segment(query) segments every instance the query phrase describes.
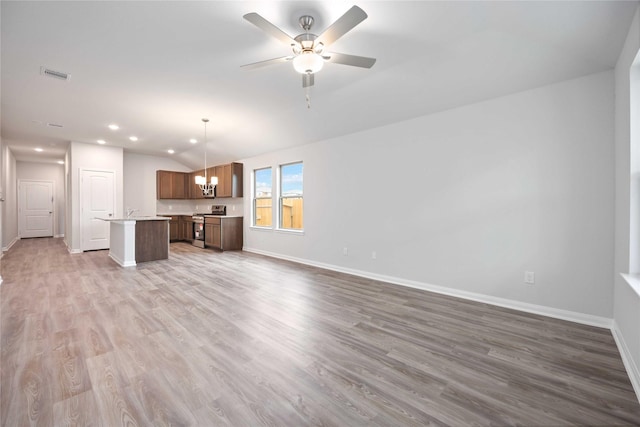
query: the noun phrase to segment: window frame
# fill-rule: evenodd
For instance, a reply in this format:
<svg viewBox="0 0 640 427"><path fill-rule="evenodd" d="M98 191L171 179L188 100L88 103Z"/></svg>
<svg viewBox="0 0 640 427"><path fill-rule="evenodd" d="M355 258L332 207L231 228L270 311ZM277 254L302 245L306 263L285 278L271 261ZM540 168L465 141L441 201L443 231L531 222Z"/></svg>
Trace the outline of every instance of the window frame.
<svg viewBox="0 0 640 427"><path fill-rule="evenodd" d="M301 201L301 209L304 214L304 161L300 160L281 164L278 166L277 181L277 205L278 203L277 215L276 230L285 232L296 233L304 233L304 215L302 215L302 225L300 228L286 227L283 226L283 221L284 217L283 212L283 200L286 199L299 198ZM299 196L287 197L283 196L283 168L293 165L301 165L302 181L302 189Z"/></svg>
<svg viewBox="0 0 640 427"><path fill-rule="evenodd" d="M273 197L274 196L273 189L273 166L264 166L266 167L257 168L253 170L252 189L252 219L251 226L256 228L265 229L274 229L274 220ZM271 202L269 207L271 212L271 224L267 225L263 225L257 224L257 207L258 200L270 200ZM269 174L271 178L271 191L269 196L263 197L258 197L257 179L259 171L264 171L269 170Z"/></svg>

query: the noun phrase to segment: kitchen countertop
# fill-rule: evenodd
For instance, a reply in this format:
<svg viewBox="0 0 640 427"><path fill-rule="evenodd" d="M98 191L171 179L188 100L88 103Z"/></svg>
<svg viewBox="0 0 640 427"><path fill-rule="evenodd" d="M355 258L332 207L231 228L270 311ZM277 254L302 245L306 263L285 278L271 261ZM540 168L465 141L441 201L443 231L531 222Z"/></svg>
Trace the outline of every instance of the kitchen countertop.
<svg viewBox="0 0 640 427"><path fill-rule="evenodd" d="M244 216L240 214L234 215L222 215L204 214L205 217L210 217L231 218L242 217ZM156 215L161 216L168 216L166 217L172 216L170 217L177 216L188 216L190 217L194 215L193 213L189 213L185 214L174 213L170 214L161 213Z"/></svg>
<svg viewBox="0 0 640 427"><path fill-rule="evenodd" d="M142 216L140 217L118 218L95 218L105 221L152 221L163 220L167 221L171 218L166 217L156 216Z"/></svg>

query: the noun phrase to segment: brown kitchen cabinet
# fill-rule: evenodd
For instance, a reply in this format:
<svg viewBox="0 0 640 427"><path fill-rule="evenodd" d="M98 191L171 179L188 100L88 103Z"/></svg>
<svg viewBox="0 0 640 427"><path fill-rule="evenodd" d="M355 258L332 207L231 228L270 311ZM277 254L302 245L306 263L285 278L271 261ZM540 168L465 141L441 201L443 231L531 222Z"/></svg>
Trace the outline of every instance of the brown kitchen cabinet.
<svg viewBox="0 0 640 427"><path fill-rule="evenodd" d="M193 241L193 221L191 216L183 215L176 215L172 216L164 215L170 217L169 224L169 239L171 242L180 241Z"/></svg>
<svg viewBox="0 0 640 427"><path fill-rule="evenodd" d="M175 216L173 216L169 221L169 239L171 242L181 240L180 238L179 231L179 221L180 223L179 217Z"/></svg>
<svg viewBox="0 0 640 427"><path fill-rule="evenodd" d="M199 185L195 184L195 177L200 175L201 177L204 173L204 170L199 170L190 173L188 178L189 198L192 199L200 199L204 198L204 197L200 188Z"/></svg>
<svg viewBox="0 0 640 427"><path fill-rule="evenodd" d="M157 195L157 199L183 199L188 198L187 187L187 183L188 173L173 171L158 170L156 173Z"/></svg>
<svg viewBox="0 0 640 427"><path fill-rule="evenodd" d="M243 217L215 217L205 216L205 247L213 247L222 250L241 250L243 242Z"/></svg>
<svg viewBox="0 0 640 427"><path fill-rule="evenodd" d="M218 178L218 184L216 193L216 197L224 198L235 197L243 197L243 165L240 163L229 163L231 164L220 165L215 167L215 174Z"/></svg>
<svg viewBox="0 0 640 427"><path fill-rule="evenodd" d="M193 233L193 229L192 222L190 222L186 219L189 218L189 219L192 217L184 216L180 216L178 224L178 234L179 240L193 240L191 239L193 238L189 239L189 235L188 231L190 225Z"/></svg>
<svg viewBox="0 0 640 427"><path fill-rule="evenodd" d="M184 215L182 225L183 223L184 229L183 240L190 242L194 241L194 233L193 220L191 216L185 216Z"/></svg>
<svg viewBox="0 0 640 427"><path fill-rule="evenodd" d="M209 218L205 217L205 222L204 226L205 230L205 246L215 247L216 248L221 249L221 222L220 218Z"/></svg>
<svg viewBox="0 0 640 427"><path fill-rule="evenodd" d="M243 197L243 164L234 162L229 164L215 166L207 168L207 179L210 183L210 177L215 176L219 179L216 188L215 198ZM204 168L190 173L180 173L184 182L184 198L191 199L199 199L212 198L203 196L202 192L199 186L195 184L195 177L204 175ZM166 192L160 193L160 183L158 185L158 199L165 198L180 198L178 197L166 197L168 194L175 195L164 189L167 184L163 184L162 188ZM158 177L158 183L163 178L163 183L171 179L163 175ZM158 173L163 172L169 171L158 171ZM172 178L177 180L179 178Z"/></svg>

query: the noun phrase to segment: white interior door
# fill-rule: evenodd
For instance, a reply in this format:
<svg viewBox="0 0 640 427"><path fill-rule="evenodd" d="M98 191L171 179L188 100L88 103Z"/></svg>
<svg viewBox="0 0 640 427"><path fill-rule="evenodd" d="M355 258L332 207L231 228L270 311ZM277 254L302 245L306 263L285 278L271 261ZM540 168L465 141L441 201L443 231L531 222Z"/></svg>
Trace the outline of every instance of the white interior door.
<svg viewBox="0 0 640 427"><path fill-rule="evenodd" d="M83 251L105 249L110 247L109 237L110 227L110 223L99 218L110 219L114 218L115 202L115 185L114 172L110 171L86 170L81 170L80 177L81 182L80 187L81 223L81 238Z"/></svg>
<svg viewBox="0 0 640 427"><path fill-rule="evenodd" d="M19 234L21 238L44 237L53 237L53 182L49 181L23 180L19 180L18 185L18 206Z"/></svg>

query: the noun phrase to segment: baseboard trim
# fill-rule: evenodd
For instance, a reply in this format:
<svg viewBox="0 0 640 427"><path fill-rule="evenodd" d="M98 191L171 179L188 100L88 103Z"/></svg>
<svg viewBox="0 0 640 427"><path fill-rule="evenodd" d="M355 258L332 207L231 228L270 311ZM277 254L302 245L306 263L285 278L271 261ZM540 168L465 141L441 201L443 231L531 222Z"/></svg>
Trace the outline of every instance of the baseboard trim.
<svg viewBox="0 0 640 427"><path fill-rule="evenodd" d="M635 363L632 355L627 345L623 335L614 319L612 323L611 331L622 358L623 363L639 402L640 402L640 371Z"/></svg>
<svg viewBox="0 0 640 427"><path fill-rule="evenodd" d="M80 249L74 249L67 245L67 249L70 254L77 254L82 253L82 250Z"/></svg>
<svg viewBox="0 0 640 427"><path fill-rule="evenodd" d="M122 260L118 257L111 253L109 253L109 257L119 265L122 267L134 267L137 265L135 261L126 261Z"/></svg>
<svg viewBox="0 0 640 427"><path fill-rule="evenodd" d="M611 329L613 325L613 319L581 313L533 304L497 297L460 290L426 283L389 276L322 263L311 261L305 259L283 255L266 251L244 247L244 251L281 259L343 273L427 291L460 298L530 313L592 326Z"/></svg>
<svg viewBox="0 0 640 427"><path fill-rule="evenodd" d="M21 239L19 237L15 237L7 246L2 248L2 251L5 252L9 251L14 244L17 243L18 239L19 240Z"/></svg>

